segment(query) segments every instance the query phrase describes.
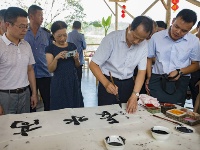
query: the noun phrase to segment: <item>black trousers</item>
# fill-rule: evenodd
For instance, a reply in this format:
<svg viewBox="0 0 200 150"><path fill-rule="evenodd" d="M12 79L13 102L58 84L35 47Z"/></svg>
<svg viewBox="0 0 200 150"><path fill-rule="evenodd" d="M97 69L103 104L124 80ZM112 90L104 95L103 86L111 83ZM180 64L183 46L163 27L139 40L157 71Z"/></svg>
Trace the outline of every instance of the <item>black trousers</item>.
<svg viewBox="0 0 200 150"><path fill-rule="evenodd" d="M50 89L51 77L45 77L41 78L36 78L36 86L37 90L39 90L41 96L44 104L44 111L49 111L50 109ZM36 112L36 108L32 109L31 107L31 112ZM31 94L32 96L32 93L30 89Z"/></svg>
<svg viewBox="0 0 200 150"><path fill-rule="evenodd" d="M193 106L194 106L196 99L197 96L199 92L199 87L194 85L200 80L200 70L197 71L192 73L191 74L191 78L190 79L189 86L191 93L193 102Z"/></svg>
<svg viewBox="0 0 200 150"><path fill-rule="evenodd" d="M134 85L134 83L133 78L130 78L125 80L121 80L114 78L113 78L115 85L118 86L118 90L119 98L121 102L122 103L126 103L130 97L132 93ZM117 104L116 96L107 92L105 88L101 83L102 82L99 82L98 89L98 106L107 105ZM110 81L110 77L105 75L108 80Z"/></svg>

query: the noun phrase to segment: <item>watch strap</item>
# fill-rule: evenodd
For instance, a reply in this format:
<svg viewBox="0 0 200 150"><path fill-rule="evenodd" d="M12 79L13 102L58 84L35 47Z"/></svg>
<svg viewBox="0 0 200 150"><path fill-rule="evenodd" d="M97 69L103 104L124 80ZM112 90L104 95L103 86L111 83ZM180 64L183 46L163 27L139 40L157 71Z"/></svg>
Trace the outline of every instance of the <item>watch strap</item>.
<svg viewBox="0 0 200 150"><path fill-rule="evenodd" d="M136 95L138 98L140 94L137 92L135 92L134 89L132 93Z"/></svg>

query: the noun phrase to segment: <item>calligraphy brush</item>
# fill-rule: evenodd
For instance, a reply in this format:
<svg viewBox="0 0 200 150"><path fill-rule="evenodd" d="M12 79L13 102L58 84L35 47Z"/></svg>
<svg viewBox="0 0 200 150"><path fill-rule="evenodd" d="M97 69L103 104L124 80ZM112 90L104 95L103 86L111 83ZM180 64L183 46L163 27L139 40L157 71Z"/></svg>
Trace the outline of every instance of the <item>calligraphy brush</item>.
<svg viewBox="0 0 200 150"><path fill-rule="evenodd" d="M182 124L175 121L170 120L156 115L153 115L153 116L167 121L171 122L180 126L184 126Z"/></svg>
<svg viewBox="0 0 200 150"><path fill-rule="evenodd" d="M119 94L117 94L116 97L116 99L120 107L122 108L121 102L119 98ZM110 79L113 85L115 86L114 81L112 77L111 72L109 70Z"/></svg>

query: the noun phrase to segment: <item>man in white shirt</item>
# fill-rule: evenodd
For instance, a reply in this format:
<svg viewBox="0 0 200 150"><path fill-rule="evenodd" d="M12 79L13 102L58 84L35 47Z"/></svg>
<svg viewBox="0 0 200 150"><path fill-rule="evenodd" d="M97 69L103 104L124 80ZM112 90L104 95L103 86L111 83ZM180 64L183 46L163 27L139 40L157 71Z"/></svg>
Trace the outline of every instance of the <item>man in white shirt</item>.
<svg viewBox="0 0 200 150"><path fill-rule="evenodd" d="M28 16L27 12L20 8L16 7L9 7L5 13L4 19L7 31L0 39L0 104L3 108L4 114L13 114L26 113L30 112L30 93L28 87L29 83L33 93L31 97L31 104L32 108L36 107L37 102L37 98L36 85L34 71L31 65L35 63L33 56L30 45L23 39L27 31L28 25L28 20L27 16Z"/></svg>
<svg viewBox="0 0 200 150"><path fill-rule="evenodd" d="M100 82L98 89L98 105L107 105L116 104L117 102L115 95L119 94L119 98L122 103L127 103L127 112L132 113L136 111L137 107L137 100L139 96L139 93L144 82L146 72L147 54L147 43L146 39L151 35L153 27L153 22L150 18L143 16L137 16L133 21L126 30L113 31L104 38L101 43L94 55L90 64L90 68L93 73ZM138 71L134 85L133 77L133 73L136 66L138 66ZM109 72L111 72L114 80L114 86L110 79Z"/></svg>

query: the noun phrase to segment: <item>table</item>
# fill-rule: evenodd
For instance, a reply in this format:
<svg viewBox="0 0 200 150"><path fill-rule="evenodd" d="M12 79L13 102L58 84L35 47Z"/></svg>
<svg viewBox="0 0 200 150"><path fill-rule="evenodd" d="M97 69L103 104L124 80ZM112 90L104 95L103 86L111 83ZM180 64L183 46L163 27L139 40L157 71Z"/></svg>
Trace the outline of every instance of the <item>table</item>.
<svg viewBox="0 0 200 150"><path fill-rule="evenodd" d="M125 110L126 104L123 104L122 110L118 105L100 106L94 107L69 109L71 108L53 111L19 114L13 114L2 116L0 118L0 150L106 150L103 140L107 135L122 135L126 140L126 145L125 150L175 150L179 149L184 150L199 150L200 146L200 125L191 127L196 131L191 134L183 134L178 132L174 129L175 125L170 122L154 117L142 107L138 106L138 111L134 114L125 114ZM171 131L170 138L164 142L155 140L151 135L150 128L156 125L167 126ZM104 113L105 117L109 112L112 116L115 113L114 120L119 121L119 123L110 124L106 119L102 119ZM25 125L29 125L29 129L25 130L28 136L22 136L21 128L19 128L23 122ZM80 125L74 125L72 118L77 119ZM164 117L164 114L158 113L157 115ZM16 123L15 121L23 121L20 123ZM39 129L32 130L32 129L37 128ZM17 133L16 136L12 134ZM13 125L11 129L11 124Z"/></svg>

